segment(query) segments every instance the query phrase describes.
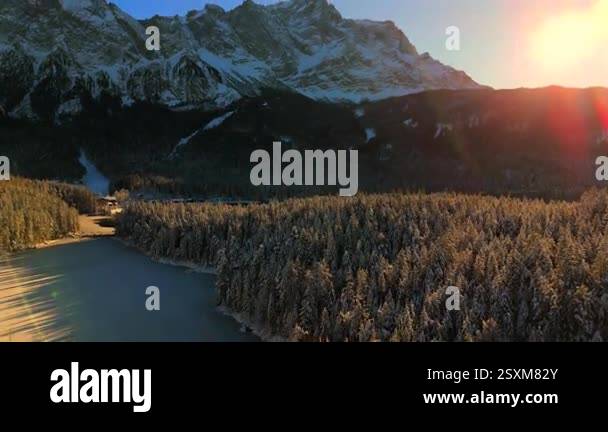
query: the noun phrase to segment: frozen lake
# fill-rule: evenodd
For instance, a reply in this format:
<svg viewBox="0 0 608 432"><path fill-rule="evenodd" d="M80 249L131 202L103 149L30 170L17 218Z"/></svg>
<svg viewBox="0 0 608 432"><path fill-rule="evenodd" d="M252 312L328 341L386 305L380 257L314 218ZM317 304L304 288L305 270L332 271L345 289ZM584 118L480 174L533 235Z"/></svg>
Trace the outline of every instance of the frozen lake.
<svg viewBox="0 0 608 432"><path fill-rule="evenodd" d="M4 306L6 320L0 326L0 340L130 341L257 341L257 336L240 331L240 324L218 311L214 275L197 273L185 268L157 263L114 239L101 238L93 240L15 254L0 264L0 312ZM148 311L145 306L147 297L145 291L150 285L160 288L160 311Z"/></svg>

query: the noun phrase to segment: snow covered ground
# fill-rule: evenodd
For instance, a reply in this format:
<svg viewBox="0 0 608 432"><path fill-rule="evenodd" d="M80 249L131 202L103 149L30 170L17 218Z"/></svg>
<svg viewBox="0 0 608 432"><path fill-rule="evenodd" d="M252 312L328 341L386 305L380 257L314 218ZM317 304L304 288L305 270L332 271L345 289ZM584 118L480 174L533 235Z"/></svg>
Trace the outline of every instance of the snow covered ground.
<svg viewBox="0 0 608 432"><path fill-rule="evenodd" d="M233 115L235 111L230 111L220 116L215 118L209 122L201 129L196 130L190 135L180 140L169 155L168 158L171 159L175 158L180 147L181 147L187 144L197 135L202 131L207 131L219 127L222 123Z"/></svg>
<svg viewBox="0 0 608 432"><path fill-rule="evenodd" d="M86 170L86 174L82 179L83 184L89 188L93 192L101 196L106 196L109 192L109 186L110 182L108 178L103 175L92 163L86 156L86 154L81 150L79 161Z"/></svg>
<svg viewBox="0 0 608 432"><path fill-rule="evenodd" d="M365 130L366 134L366 142L369 142L376 137L376 133L375 129L372 128L368 128Z"/></svg>
<svg viewBox="0 0 608 432"><path fill-rule="evenodd" d="M234 111L230 111L212 120L205 126L203 130L208 130L213 129L219 126L226 120L234 114Z"/></svg>

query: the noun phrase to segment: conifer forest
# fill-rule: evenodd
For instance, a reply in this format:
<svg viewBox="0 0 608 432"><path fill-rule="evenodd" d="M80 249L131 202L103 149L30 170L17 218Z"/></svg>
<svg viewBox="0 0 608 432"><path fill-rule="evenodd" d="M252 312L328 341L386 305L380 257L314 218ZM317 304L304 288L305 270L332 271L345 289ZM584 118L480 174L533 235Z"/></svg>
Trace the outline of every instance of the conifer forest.
<svg viewBox="0 0 608 432"><path fill-rule="evenodd" d="M34 246L38 243L61 238L78 230L78 213L94 213L96 206L95 196L84 187L54 182L31 180L16 178L6 182L0 182L0 238L0 253L12 252Z"/></svg>
<svg viewBox="0 0 608 432"><path fill-rule="evenodd" d="M574 202L453 194L403 194L359 195L355 198L317 197L243 206L135 202L126 207L118 222L118 234L152 257L216 267L219 303L265 334L296 341L600 341L608 338L608 191L592 189ZM452 285L462 292L461 309L456 311L446 309L446 289Z"/></svg>

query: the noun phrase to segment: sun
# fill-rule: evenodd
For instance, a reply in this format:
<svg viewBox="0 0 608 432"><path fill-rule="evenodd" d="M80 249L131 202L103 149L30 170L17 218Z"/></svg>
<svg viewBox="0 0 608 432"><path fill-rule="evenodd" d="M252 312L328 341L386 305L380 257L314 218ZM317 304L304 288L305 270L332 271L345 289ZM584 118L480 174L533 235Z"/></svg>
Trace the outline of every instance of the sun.
<svg viewBox="0 0 608 432"><path fill-rule="evenodd" d="M536 31L532 33L531 44L531 57L540 66L549 70L563 70L578 67L581 61L591 58L595 55L603 55L605 44L608 39L608 0L598 0L592 7L581 11L572 11L553 16L542 23Z"/></svg>

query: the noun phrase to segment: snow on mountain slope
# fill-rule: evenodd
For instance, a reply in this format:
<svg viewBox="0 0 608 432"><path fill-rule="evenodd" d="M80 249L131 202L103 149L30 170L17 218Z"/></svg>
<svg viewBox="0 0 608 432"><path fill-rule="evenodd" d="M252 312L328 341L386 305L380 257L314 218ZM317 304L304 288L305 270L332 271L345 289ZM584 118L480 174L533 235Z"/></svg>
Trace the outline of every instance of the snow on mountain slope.
<svg viewBox="0 0 608 432"><path fill-rule="evenodd" d="M234 111L230 111L214 119L207 124L203 129L204 130L210 130L218 127L226 120L231 117L234 113Z"/></svg>
<svg viewBox="0 0 608 432"><path fill-rule="evenodd" d="M173 149L169 155L168 154L168 159L173 159L177 156L179 149L187 144L196 136L202 131L206 131L214 129L221 125L236 112L230 111L226 113L209 121L204 127L195 131L187 137L181 139Z"/></svg>
<svg viewBox="0 0 608 432"><path fill-rule="evenodd" d="M360 102L365 99L375 100L430 89L446 88L455 89L478 88L478 84L464 73L443 65L426 54L420 55L402 32L391 22L345 20L327 0L288 0L269 6L262 6L248 0L229 12L213 4L182 17L155 17L138 21L105 0L3 0L0 4L0 105L15 116L53 117L63 113L71 114L78 104L74 101L85 95L98 99L103 95L117 97L125 104L141 101L163 104L177 108L200 107L208 109L224 107L244 96L256 95L264 88L292 90L319 100ZM161 33L161 52L152 52L145 50L146 26L158 26Z"/></svg>

